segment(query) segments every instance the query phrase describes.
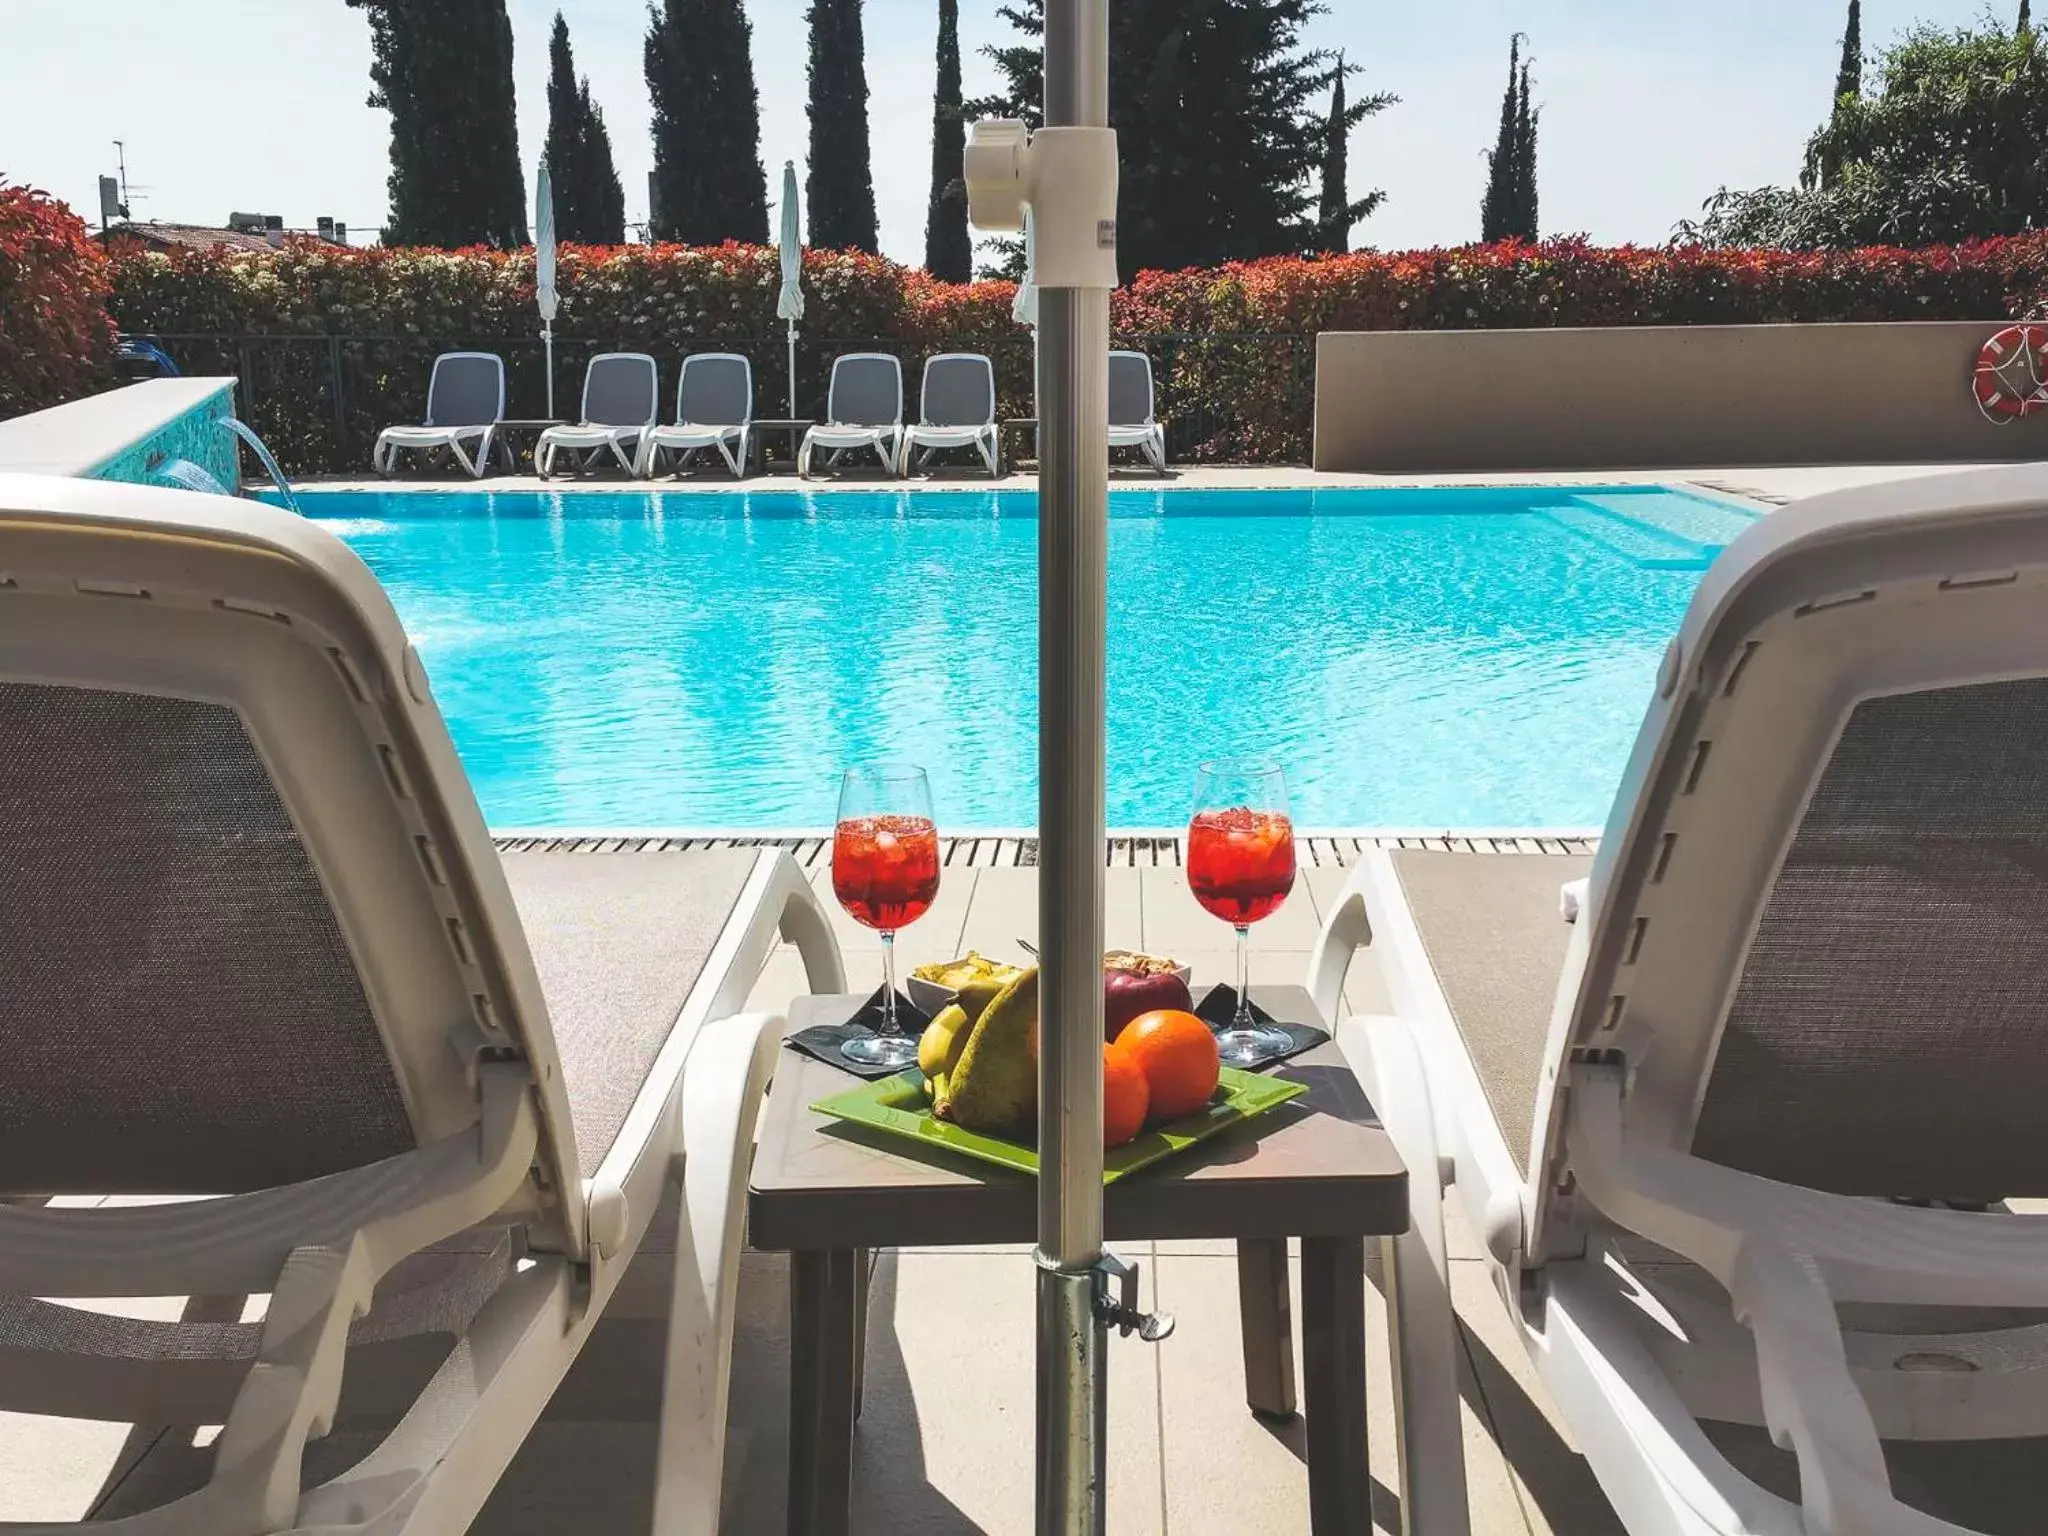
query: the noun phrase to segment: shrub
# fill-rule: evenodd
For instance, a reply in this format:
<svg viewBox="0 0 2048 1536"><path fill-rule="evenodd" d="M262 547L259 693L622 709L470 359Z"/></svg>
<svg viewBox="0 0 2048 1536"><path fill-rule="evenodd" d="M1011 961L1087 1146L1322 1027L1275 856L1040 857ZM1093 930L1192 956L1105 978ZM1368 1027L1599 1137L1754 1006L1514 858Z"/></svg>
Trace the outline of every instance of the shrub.
<svg viewBox="0 0 2048 1536"><path fill-rule="evenodd" d="M48 194L27 187L0 184L0 418L57 404L103 387L110 381L115 337L106 306L108 286L107 261L80 219Z"/></svg>
<svg viewBox="0 0 2048 1536"><path fill-rule="evenodd" d="M1112 324L1120 340L1152 352L1175 455L1183 459L1301 460L1309 453L1315 334L1327 330L1997 318L2035 312L2048 297L2048 233L1955 246L1814 253L1743 249L1596 247L1577 240L1268 260L1177 272L1141 272L1112 298ZM247 409L290 467L360 466L377 425L419 416L432 353L454 344L498 349L508 357L515 415L540 415L544 390L530 252L340 249L308 241L270 252L116 250L112 310L126 331L196 339L170 342L183 366L239 373ZM556 352L558 412L572 414L586 357L617 345L655 353L669 382L682 355L705 347L745 352L754 362L758 414L779 412L787 386L783 327L773 313L781 274L771 247L563 247ZM1015 287L1005 280L954 285L861 253L808 251L797 396L801 411L821 411L830 356L860 346L901 355L913 399L922 358L942 349L985 350L997 363L1001 415L1032 415L1032 334L1010 318Z"/></svg>

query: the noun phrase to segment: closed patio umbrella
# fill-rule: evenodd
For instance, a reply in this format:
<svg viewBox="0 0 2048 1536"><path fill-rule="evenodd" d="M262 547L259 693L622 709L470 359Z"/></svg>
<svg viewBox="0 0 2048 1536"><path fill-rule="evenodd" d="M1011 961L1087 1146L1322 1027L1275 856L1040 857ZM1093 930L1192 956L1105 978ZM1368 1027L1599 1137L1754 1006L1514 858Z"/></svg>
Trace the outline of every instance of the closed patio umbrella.
<svg viewBox="0 0 2048 1536"><path fill-rule="evenodd" d="M781 280L776 312L786 323L788 366L788 415L795 419L797 410L796 344L796 322L804 316L804 298L801 286L802 262L799 223L797 179L793 161L786 161L783 174L781 206L779 212L779 245Z"/></svg>
<svg viewBox="0 0 2048 1536"><path fill-rule="evenodd" d="M535 251L536 303L543 323L542 331L545 353L546 388L546 415L551 419L555 417L552 341L552 323L557 311L555 224L550 170L544 159L537 174L535 217Z"/></svg>

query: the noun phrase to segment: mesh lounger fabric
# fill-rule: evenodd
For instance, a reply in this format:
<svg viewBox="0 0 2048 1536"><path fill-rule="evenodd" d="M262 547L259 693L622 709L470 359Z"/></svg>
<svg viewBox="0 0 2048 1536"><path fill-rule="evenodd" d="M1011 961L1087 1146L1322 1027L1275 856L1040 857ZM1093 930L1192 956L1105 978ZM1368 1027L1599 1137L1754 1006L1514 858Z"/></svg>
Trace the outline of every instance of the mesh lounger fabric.
<svg viewBox="0 0 2048 1536"><path fill-rule="evenodd" d="M749 849L638 854L511 853L502 859L543 989L565 1078L582 1169L589 1177L610 1150L632 1103L737 902L758 853Z"/></svg>
<svg viewBox="0 0 2048 1536"><path fill-rule="evenodd" d="M1391 855L1425 949L1512 1157L1525 1172L1537 1089L1548 1027L1571 930L1558 913L1558 888L1590 873L1590 857L1481 855L1402 850Z"/></svg>

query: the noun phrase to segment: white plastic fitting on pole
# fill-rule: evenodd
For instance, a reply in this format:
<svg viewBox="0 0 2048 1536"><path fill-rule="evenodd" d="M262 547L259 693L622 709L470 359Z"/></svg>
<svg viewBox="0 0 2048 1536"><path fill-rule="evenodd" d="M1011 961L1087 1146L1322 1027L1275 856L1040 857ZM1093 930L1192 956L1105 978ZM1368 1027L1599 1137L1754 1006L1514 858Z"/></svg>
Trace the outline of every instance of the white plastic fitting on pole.
<svg viewBox="0 0 2048 1536"><path fill-rule="evenodd" d="M1117 140L1114 129L1090 127L1044 127L1031 134L1019 120L1001 119L975 122L965 151L964 170L971 222L982 229L1021 232L1026 205L1033 213L1034 280L1040 289L1056 288L1113 290L1117 286L1116 209L1118 190Z"/></svg>

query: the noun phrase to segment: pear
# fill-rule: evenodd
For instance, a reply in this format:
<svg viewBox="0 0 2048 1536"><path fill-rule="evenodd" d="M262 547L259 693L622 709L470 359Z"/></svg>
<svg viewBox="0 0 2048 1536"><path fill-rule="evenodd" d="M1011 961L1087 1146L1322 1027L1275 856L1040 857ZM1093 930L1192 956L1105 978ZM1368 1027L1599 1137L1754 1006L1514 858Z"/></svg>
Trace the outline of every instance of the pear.
<svg viewBox="0 0 2048 1536"><path fill-rule="evenodd" d="M971 1021L967 1012L957 1003L942 1008L920 1036L917 1064L927 1080L932 1099L936 1102L943 1094L947 1079L956 1066L971 1032Z"/></svg>
<svg viewBox="0 0 2048 1536"><path fill-rule="evenodd" d="M968 1129L993 1134L1030 1136L1035 1126L1037 1102L1037 1064L1030 1044L1038 1013L1038 970L1034 966L1007 982L979 1013L965 1046L941 1093L935 1094L934 1114Z"/></svg>

